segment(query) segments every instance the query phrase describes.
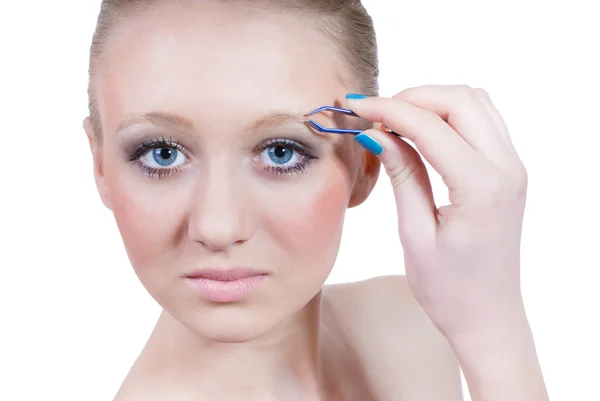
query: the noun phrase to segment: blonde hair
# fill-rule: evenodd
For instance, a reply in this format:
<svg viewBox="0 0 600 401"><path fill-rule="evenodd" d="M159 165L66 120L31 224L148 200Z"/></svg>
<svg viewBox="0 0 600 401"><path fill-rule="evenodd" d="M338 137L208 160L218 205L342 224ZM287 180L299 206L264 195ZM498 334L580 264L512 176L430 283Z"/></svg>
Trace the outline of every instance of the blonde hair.
<svg viewBox="0 0 600 401"><path fill-rule="evenodd" d="M259 7L269 10L291 11L310 18L312 25L321 32L331 38L333 46L340 52L347 67L347 72L340 71L340 77L347 85L351 84L359 92L369 96L377 96L379 90L378 81L379 73L377 43L372 19L359 0L194 0L186 0L187 3L197 3L207 1L250 7L255 10ZM146 10L165 0L103 0L91 46L90 57L88 93L89 99L89 111L97 140L101 140L102 130L94 85L94 78L97 74L101 58L112 36L118 31L117 27L129 17L140 11ZM170 0L182 2L185 0Z"/></svg>

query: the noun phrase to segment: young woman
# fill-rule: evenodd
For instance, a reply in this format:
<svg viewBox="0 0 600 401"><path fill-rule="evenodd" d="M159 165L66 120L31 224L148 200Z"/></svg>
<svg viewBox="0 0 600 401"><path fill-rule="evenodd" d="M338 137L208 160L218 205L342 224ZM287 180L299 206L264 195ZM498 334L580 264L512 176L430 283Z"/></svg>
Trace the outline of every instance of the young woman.
<svg viewBox="0 0 600 401"><path fill-rule="evenodd" d="M117 395L115 400L410 400L461 400L459 365L464 372L473 401L546 400L547 396L520 293L519 251L527 178L502 119L484 91L466 86L428 86L404 90L391 99L378 97L377 49L372 21L358 0L165 1L105 0L91 50L90 87L90 116L83 122L94 157L95 178L103 203L113 211L135 273L163 310L152 334ZM406 276L381 277L352 284L323 286L336 260L346 208L362 204L374 186L382 163L391 180L397 204L399 233L405 256ZM361 118L322 113L311 117L324 126L366 130L357 136L320 133L306 124L304 114L323 105L347 107ZM442 176L450 192L451 205L437 209L421 156L403 139L407 139ZM391 135L383 124L403 137Z"/></svg>

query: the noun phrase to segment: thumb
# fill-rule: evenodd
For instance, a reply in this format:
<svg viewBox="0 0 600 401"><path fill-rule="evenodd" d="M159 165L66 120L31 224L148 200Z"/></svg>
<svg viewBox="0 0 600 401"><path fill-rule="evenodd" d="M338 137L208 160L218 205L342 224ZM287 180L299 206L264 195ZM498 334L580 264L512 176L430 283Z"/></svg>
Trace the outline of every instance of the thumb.
<svg viewBox="0 0 600 401"><path fill-rule="evenodd" d="M436 208L433 196L431 184L425 165L419 153L409 144L404 140L380 129L374 128L365 131L354 138L364 148L378 156L385 170L391 181L397 207L399 235L402 243L408 245L413 244L417 246L429 244L435 237L437 229Z"/></svg>

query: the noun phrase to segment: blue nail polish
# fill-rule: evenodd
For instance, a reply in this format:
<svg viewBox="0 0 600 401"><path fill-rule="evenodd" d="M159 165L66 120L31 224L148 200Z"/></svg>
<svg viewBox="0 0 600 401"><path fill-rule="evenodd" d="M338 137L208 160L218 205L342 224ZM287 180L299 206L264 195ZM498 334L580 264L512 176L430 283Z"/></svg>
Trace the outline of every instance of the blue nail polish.
<svg viewBox="0 0 600 401"><path fill-rule="evenodd" d="M346 99L349 99L358 100L367 98L367 96L360 94L347 94L346 97Z"/></svg>
<svg viewBox="0 0 600 401"><path fill-rule="evenodd" d="M374 154L374 155L378 156L382 154L384 150L380 143L365 133L362 133L354 137L357 142L367 150Z"/></svg>

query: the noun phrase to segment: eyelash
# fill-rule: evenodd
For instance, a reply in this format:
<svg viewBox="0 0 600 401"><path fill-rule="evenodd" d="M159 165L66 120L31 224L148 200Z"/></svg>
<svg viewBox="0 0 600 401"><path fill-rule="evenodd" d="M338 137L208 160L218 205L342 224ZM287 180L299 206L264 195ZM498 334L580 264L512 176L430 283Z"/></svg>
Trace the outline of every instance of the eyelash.
<svg viewBox="0 0 600 401"><path fill-rule="evenodd" d="M151 178L157 178L162 179L168 177L170 174L175 173L181 170L181 165L169 168L157 168L149 166L141 161L140 158L144 156L149 152L157 148L171 148L176 150L185 154L185 149L177 142L163 137L149 142L141 141L139 147L131 154L129 161L135 164Z"/></svg>
<svg viewBox="0 0 600 401"><path fill-rule="evenodd" d="M303 173L313 160L318 159L318 157L314 156L309 149L297 142L287 139L279 138L281 139L270 139L258 146L263 151L270 148L278 146L291 149L298 153L301 157L301 160L297 163L293 165L284 167L268 166L264 169L268 172L278 176L296 173Z"/></svg>
<svg viewBox="0 0 600 401"><path fill-rule="evenodd" d="M130 156L129 161L134 163L151 178L157 178L162 179L181 170L182 164L174 167L157 168L149 166L140 160L144 156L149 152L158 148L168 148L175 149L185 155L185 148L178 142L163 137L149 142L141 141L139 146ZM272 166L268 166L264 168L268 172L277 176L287 175L304 172L314 159L318 159L309 149L297 142L287 139L280 138L267 140L257 147L262 151L274 147L279 146L290 149L296 152L301 156L301 160L294 165L282 167Z"/></svg>

